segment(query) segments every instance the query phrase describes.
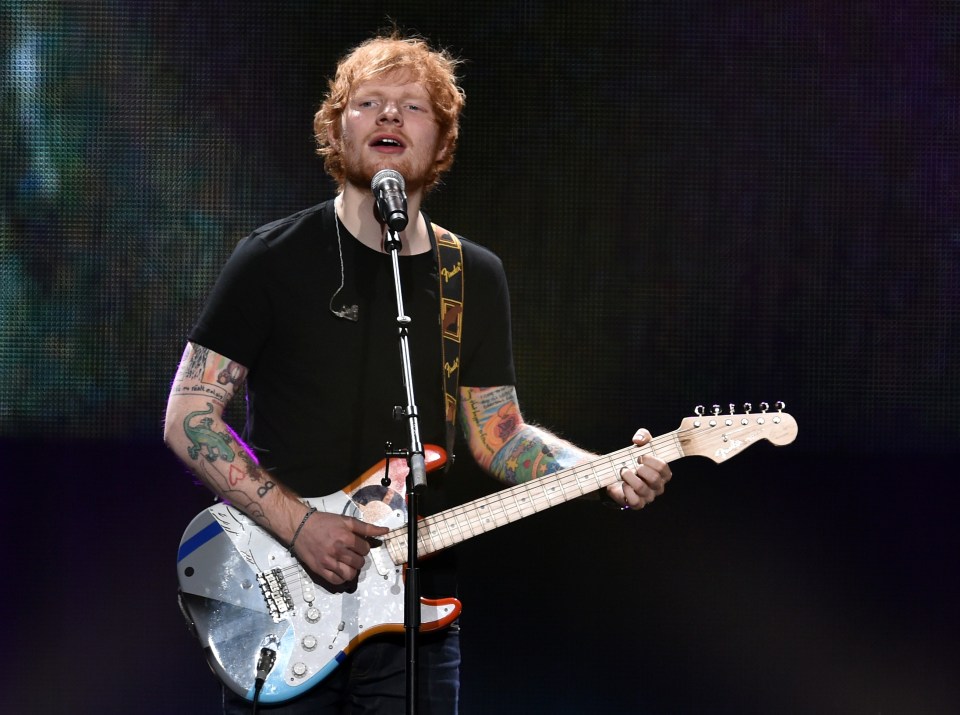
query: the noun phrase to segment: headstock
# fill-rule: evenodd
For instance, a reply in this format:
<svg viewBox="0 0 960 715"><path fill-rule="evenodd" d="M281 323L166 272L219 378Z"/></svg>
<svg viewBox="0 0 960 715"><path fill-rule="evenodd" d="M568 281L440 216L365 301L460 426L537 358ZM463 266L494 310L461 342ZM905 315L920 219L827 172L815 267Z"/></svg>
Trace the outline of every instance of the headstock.
<svg viewBox="0 0 960 715"><path fill-rule="evenodd" d="M760 440L767 440L778 446L789 444L796 438L798 431L797 423L792 416L784 412L785 405L782 401L775 404L776 412L770 412L768 403L760 403L760 412L754 413L750 404L745 404L742 412L736 413L736 405L730 404L728 413L723 413L718 405L714 405L709 415L703 406L698 406L693 417L685 418L676 433L685 456L698 455L706 457L718 463L729 459Z"/></svg>

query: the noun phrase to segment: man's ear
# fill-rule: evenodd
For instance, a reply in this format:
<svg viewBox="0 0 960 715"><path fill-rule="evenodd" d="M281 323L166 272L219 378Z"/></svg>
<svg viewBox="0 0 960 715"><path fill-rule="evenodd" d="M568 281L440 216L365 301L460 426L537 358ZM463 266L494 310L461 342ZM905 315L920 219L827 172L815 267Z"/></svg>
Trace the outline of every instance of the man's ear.
<svg viewBox="0 0 960 715"><path fill-rule="evenodd" d="M341 127L334 125L330 127L327 133L327 140L330 147L336 151L340 150L340 138Z"/></svg>

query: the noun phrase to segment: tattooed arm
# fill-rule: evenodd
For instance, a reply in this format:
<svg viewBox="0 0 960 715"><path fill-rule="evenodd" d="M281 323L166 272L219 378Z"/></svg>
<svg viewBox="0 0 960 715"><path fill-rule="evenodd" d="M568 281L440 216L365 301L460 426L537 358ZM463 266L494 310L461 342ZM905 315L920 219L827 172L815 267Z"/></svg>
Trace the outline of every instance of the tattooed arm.
<svg viewBox="0 0 960 715"><path fill-rule="evenodd" d="M187 344L168 399L164 435L165 443L215 494L243 511L260 525L272 532L281 543L289 544L308 510L303 502L258 465L254 456L223 419L224 410L246 379L247 368L213 351L193 343ZM369 549L368 537L380 535L388 531L345 516L317 512L307 519L297 539L296 550L298 558L315 573L334 585L354 579Z"/></svg>
<svg viewBox="0 0 960 715"><path fill-rule="evenodd" d="M521 414L514 386L500 386L487 388L461 387L460 415L463 428L473 457L492 476L508 484L517 484L579 464L595 456L537 426L526 423ZM621 472L622 480L606 488L608 496L622 506L639 509L662 493L671 473L666 463L648 455L636 468ZM639 446L652 439L648 431L641 429L633 436L633 442Z"/></svg>

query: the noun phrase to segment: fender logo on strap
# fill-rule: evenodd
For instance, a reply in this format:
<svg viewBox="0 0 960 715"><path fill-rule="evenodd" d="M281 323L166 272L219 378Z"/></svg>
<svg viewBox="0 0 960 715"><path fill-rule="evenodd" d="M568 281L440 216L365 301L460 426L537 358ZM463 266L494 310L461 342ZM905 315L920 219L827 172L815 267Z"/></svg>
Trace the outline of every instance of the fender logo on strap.
<svg viewBox="0 0 960 715"><path fill-rule="evenodd" d="M461 336L464 305L463 301L464 289L464 269L462 245L457 236L436 224L432 224L437 246L437 258L439 271L440 319L442 342L443 379L445 402L446 440L447 451L452 460L459 387L460 353Z"/></svg>

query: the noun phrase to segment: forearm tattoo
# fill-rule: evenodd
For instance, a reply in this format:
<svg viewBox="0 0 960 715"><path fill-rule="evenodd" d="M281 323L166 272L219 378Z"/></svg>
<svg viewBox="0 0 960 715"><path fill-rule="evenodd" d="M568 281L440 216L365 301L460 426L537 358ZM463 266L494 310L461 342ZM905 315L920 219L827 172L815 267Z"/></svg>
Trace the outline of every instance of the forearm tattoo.
<svg viewBox="0 0 960 715"><path fill-rule="evenodd" d="M556 472L579 462L576 452L565 444L548 433L535 427L527 425L510 440L495 454L489 469L497 477L508 484L518 484Z"/></svg>
<svg viewBox="0 0 960 715"><path fill-rule="evenodd" d="M204 408L191 411L182 420L181 427L187 440L186 455L193 463L194 472L214 491L263 525L270 527L261 500L279 486L259 465L248 449L223 422L218 422L222 429L218 431L215 404L222 409L242 383L245 370L238 364L203 347L195 346L182 363L171 391L171 396L201 395L209 398ZM250 486L244 487L248 481L256 486L255 493Z"/></svg>
<svg viewBox="0 0 960 715"><path fill-rule="evenodd" d="M513 387L505 386L487 391L472 392L470 400L465 401L467 412L464 416L468 429L473 431L482 446L481 464L500 480L513 485L563 469L580 461L580 455L564 441L537 427L525 424L521 416Z"/></svg>

